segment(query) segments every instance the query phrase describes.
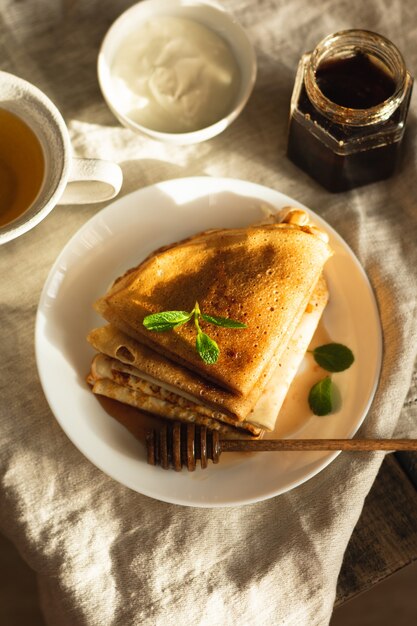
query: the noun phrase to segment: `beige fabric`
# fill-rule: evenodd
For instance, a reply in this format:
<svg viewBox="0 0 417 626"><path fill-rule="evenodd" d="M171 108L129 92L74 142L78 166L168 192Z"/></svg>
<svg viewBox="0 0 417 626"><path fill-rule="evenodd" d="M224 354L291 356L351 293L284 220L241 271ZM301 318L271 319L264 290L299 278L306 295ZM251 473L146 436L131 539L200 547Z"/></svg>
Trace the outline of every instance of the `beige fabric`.
<svg viewBox="0 0 417 626"><path fill-rule="evenodd" d="M325 626L329 620L343 554L382 459L382 454L343 454L316 477L288 494L255 505L213 510L185 508L158 502L122 487L89 463L64 435L47 406L37 376L32 341L37 302L49 268L67 240L100 206L58 208L32 232L0 249L0 307L2 339L0 421L0 526L38 575L45 618L49 626L95 626L244 625ZM109 24L132 2L125 0L30 0L24 2L3 2L0 9L0 66L36 83L56 102L69 124L75 152L81 156L99 156L120 161L124 172L123 194L163 179L200 174L238 177L274 187L319 211L344 237L358 254L375 288L383 324L385 347L381 385L361 434L417 436L416 374L410 391L417 341L417 268L416 148L414 119L410 120L407 149L402 171L391 180L336 196L325 192L285 158L287 116L295 70L300 54L330 32L357 25L382 32L398 44L414 72L417 66L415 39L417 7L413 0L392 3L328 0L318 3L305 0L224 0L245 27L257 50L259 73L254 94L241 117L221 136L201 145L178 148L151 142L120 127L103 102L96 81L95 66L98 47ZM415 96L411 104L412 117L416 114Z"/></svg>

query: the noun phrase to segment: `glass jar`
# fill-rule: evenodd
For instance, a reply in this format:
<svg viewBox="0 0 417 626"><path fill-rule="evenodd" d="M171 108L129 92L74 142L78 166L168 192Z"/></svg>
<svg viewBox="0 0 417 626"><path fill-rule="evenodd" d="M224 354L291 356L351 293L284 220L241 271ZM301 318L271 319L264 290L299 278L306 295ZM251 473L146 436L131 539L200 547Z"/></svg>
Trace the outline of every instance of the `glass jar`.
<svg viewBox="0 0 417 626"><path fill-rule="evenodd" d="M287 156L331 192L338 192L387 178L394 173L399 159L400 146L403 136L413 80L406 67L402 56L394 44L381 35L366 30L345 30L328 36L318 44L314 51L303 55L299 64L291 101Z"/></svg>

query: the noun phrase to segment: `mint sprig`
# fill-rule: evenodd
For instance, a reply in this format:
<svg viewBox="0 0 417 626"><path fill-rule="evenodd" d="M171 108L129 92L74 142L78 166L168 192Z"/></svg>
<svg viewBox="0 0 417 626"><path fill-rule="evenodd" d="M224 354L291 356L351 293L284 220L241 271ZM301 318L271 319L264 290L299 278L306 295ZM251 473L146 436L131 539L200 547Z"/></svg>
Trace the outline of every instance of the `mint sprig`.
<svg viewBox="0 0 417 626"><path fill-rule="evenodd" d="M354 356L351 350L345 345L338 343L328 343L308 351L313 355L316 362L325 370L331 373L341 372L349 368L354 363ZM339 394L338 388L329 375L316 383L310 390L308 398L309 405L314 414L320 416L328 415L333 409L335 405L335 399Z"/></svg>
<svg viewBox="0 0 417 626"><path fill-rule="evenodd" d="M310 351L313 355L317 363L325 370L331 372L340 372L349 368L354 363L354 356L351 350L345 345L338 343L329 343L318 347Z"/></svg>
<svg viewBox="0 0 417 626"><path fill-rule="evenodd" d="M143 319L144 326L149 330L160 332L171 330L187 322L192 316L192 312L190 313L183 311L167 311L149 315Z"/></svg>
<svg viewBox="0 0 417 626"><path fill-rule="evenodd" d="M196 342L196 349L198 353L202 359L205 363L211 365L217 362L220 351L217 343L206 334L200 330L197 335Z"/></svg>
<svg viewBox="0 0 417 626"><path fill-rule="evenodd" d="M247 328L246 324L232 319L216 316L208 315L201 312L198 302L196 302L195 306L191 312L181 311L166 311L149 315L144 318L143 324L147 330L158 332L163 332L174 329L188 322L194 317L194 322L197 333L196 342L196 350L200 357L206 364L211 365L217 362L220 352L218 344L205 333L202 330L200 326L200 320L217 326L234 329L238 329Z"/></svg>
<svg viewBox="0 0 417 626"><path fill-rule="evenodd" d="M332 412L333 406L332 391L333 393L333 383L329 375L325 377L325 378L317 382L311 389L309 393L308 400L309 405L314 414L320 416L325 416Z"/></svg>

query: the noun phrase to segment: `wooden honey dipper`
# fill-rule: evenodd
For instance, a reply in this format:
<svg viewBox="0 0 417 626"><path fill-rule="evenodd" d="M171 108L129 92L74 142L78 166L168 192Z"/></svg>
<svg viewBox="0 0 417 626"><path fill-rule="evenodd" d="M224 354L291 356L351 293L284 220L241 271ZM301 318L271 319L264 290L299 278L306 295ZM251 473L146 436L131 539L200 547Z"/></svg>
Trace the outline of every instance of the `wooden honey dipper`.
<svg viewBox="0 0 417 626"><path fill-rule="evenodd" d="M203 469L207 467L209 459L218 464L221 452L294 451L397 451L402 450L417 451L417 439L280 439L276 440L236 439L220 439L218 431L208 429L204 426L197 426L191 423L184 424L175 422L164 424L161 429L149 431L146 436L147 456L148 463L152 465L159 465L166 470L172 466L178 472L184 466L190 471L194 471L196 467L196 461L200 459L200 464Z"/></svg>

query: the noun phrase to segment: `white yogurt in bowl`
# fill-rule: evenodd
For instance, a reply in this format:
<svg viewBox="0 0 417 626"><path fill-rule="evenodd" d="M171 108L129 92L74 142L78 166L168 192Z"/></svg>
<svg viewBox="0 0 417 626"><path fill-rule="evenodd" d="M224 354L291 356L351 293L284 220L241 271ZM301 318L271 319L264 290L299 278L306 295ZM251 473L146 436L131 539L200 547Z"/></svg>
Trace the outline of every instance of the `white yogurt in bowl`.
<svg viewBox="0 0 417 626"><path fill-rule="evenodd" d="M213 124L227 114L233 106L240 87L240 69L229 45L214 31L193 20L178 17L162 16L146 22L127 37L115 55L111 70L118 109L135 122L152 130L167 133L184 133L199 130Z"/></svg>
<svg viewBox="0 0 417 626"><path fill-rule="evenodd" d="M124 12L108 31L101 48L98 61L98 73L100 85L107 104L123 125L157 139L179 144L197 143L221 133L241 112L252 91L256 75L256 61L254 52L245 32L229 14L215 5L191 0L145 0Z"/></svg>

